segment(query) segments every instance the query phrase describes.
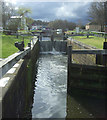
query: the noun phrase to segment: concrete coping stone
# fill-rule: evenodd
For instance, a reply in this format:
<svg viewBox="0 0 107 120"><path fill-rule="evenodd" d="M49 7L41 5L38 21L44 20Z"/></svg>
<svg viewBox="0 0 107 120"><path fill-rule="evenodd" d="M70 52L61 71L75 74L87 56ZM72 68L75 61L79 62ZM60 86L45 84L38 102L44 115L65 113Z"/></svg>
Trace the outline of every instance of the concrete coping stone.
<svg viewBox="0 0 107 120"><path fill-rule="evenodd" d="M18 67L20 65L17 63L12 67Z"/></svg>
<svg viewBox="0 0 107 120"><path fill-rule="evenodd" d="M2 78L7 72L11 74L14 73L15 69L11 69L14 65L16 63L21 59L23 59L25 55L26 55L32 50L34 46L37 42L37 39L35 38L33 38L33 43L30 44L33 46L29 47L27 47L23 50L25 51L20 51L16 53L13 54L7 58L2 60L1 62L0 60L0 69L1 75L0 73L0 78ZM14 66L16 67L19 65ZM7 71L10 70L9 72Z"/></svg>
<svg viewBox="0 0 107 120"><path fill-rule="evenodd" d="M9 80L10 79L11 75L15 75L15 72L16 72L17 68L19 68L20 65L20 62L16 63L11 69L7 71L7 72L3 78L0 79L0 87L5 87ZM19 60L20 61L20 60Z"/></svg>
<svg viewBox="0 0 107 120"><path fill-rule="evenodd" d="M1 62L0 60L0 73L2 69L1 69L4 65L9 63L12 62L13 58L14 59L18 60L16 61L16 65L15 63L12 68L8 70L6 74L0 79L0 120L2 117L2 101L4 98L7 92L11 86L13 82L15 79L15 77L19 70L24 60L21 58L25 56L23 55L25 55L31 50L33 46L30 48L31 47L26 47L24 51L18 52L12 55L7 58L2 60ZM35 42L36 44L36 41Z"/></svg>
<svg viewBox="0 0 107 120"><path fill-rule="evenodd" d="M31 49L29 48L31 47L26 47L24 51L20 51L16 53L13 54L5 59L1 61L0 62L0 68L12 60L16 58L22 54L23 54Z"/></svg>
<svg viewBox="0 0 107 120"><path fill-rule="evenodd" d="M16 67L13 67L3 76L3 78L0 79L0 87L1 89L0 89L0 92L2 95L0 95L0 100L2 100L8 90L9 89L12 83L12 84L18 71L18 72L24 60L23 59L20 59L18 62L18 63L16 63L14 66L18 65L17 68ZM19 65L18 64L19 64ZM15 69L14 68L15 68Z"/></svg>
<svg viewBox="0 0 107 120"><path fill-rule="evenodd" d="M5 87L5 86L8 82L10 78L11 77L5 77L1 79L0 80L0 87Z"/></svg>
<svg viewBox="0 0 107 120"><path fill-rule="evenodd" d="M6 73L13 74L15 72L16 68L12 68Z"/></svg>

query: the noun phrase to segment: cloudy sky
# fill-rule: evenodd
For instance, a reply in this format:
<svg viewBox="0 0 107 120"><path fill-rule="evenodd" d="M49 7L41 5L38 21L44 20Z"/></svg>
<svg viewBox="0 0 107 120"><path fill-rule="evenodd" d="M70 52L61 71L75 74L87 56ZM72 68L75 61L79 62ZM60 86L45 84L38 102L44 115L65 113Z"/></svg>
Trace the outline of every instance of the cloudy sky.
<svg viewBox="0 0 107 120"><path fill-rule="evenodd" d="M67 20L70 21L75 22L80 21L84 24L86 24L88 21L88 16L87 12L89 7L91 3L89 0L82 0L82 3L81 0L57 0L59 1L55 0L38 0L40 1L34 0L26 0L26 3L25 0L13 0L14 4L17 6L21 6L29 8L32 10L32 14L30 15L33 19L38 20L38 19L46 21L51 21L57 19Z"/></svg>

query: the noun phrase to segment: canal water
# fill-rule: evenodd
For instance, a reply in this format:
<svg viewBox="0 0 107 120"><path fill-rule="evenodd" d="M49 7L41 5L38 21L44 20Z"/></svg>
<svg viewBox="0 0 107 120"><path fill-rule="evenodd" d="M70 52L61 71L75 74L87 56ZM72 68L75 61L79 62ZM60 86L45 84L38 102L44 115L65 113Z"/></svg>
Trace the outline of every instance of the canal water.
<svg viewBox="0 0 107 120"><path fill-rule="evenodd" d="M103 112L105 111L104 102L100 100L83 97L74 97L71 95L67 95L67 55L64 55L58 52L53 51L48 53L47 52L41 55L40 56L37 63L38 64L38 68L35 77L35 82L34 93L33 102L32 106L31 113L32 118L92 118L97 116L98 117L104 117L105 113Z"/></svg>
<svg viewBox="0 0 107 120"><path fill-rule="evenodd" d="M45 54L41 55L38 61L38 68L35 85L34 101L32 111L32 118L65 118L66 116L66 106L67 84L67 56L65 55L59 54L59 52L58 52L52 51L54 52L49 52L49 54Z"/></svg>
<svg viewBox="0 0 107 120"><path fill-rule="evenodd" d="M45 41L50 40L52 39L49 37L42 37L42 41L43 41L47 40Z"/></svg>
<svg viewBox="0 0 107 120"><path fill-rule="evenodd" d="M30 103L30 106L26 112L25 117L26 118L40 118L38 119L47 118L65 118L63 119L70 118L104 118L105 116L105 100L101 100L96 98L87 97L79 96L74 96L71 90L71 94L67 94L67 55L60 52L55 51L54 47L53 50L54 51L46 52L42 52L39 57L38 61L36 63L34 83L34 89L32 93L32 99ZM46 40L50 40L50 38L48 37L45 37L41 38L45 41Z"/></svg>

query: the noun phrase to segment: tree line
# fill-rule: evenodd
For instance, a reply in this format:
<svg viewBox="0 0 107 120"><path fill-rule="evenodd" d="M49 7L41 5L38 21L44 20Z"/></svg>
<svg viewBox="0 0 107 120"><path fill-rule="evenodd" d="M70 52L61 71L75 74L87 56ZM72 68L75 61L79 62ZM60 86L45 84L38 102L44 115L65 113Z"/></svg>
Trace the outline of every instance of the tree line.
<svg viewBox="0 0 107 120"><path fill-rule="evenodd" d="M1 11L2 15L2 26L4 30L8 30L9 29L10 30L17 31L18 29L21 25L21 22L20 24L19 19L11 19L12 16L23 16L27 18L26 19L27 26L30 27L32 23L34 20L32 18L28 17L25 16L27 15L25 14L31 13L31 10L28 8L20 7L17 9L10 3L8 1L8 3L4 1L2 1L1 3L1 7L2 13Z"/></svg>
<svg viewBox="0 0 107 120"><path fill-rule="evenodd" d="M21 8L15 9L15 8L11 3L7 3L3 1L1 2L2 10L2 25L4 29L9 29L18 30L19 24L19 22L20 21L16 20L11 19L11 16L19 15L20 16L25 16L26 18L26 23L28 28L31 29L31 28L34 23L38 25L45 25L53 29L60 29L67 30L65 29L72 30L78 25L76 23L67 21L68 20L64 20L58 19L53 21L47 22L46 22L39 20L34 20L34 19L30 17L26 17L26 14L33 12L28 8L24 8L20 7ZM104 31L105 19L105 17L107 13L106 11L107 7L107 2L92 2L88 10L89 21L92 22L93 22L101 26L101 31ZM81 28L84 28L83 24Z"/></svg>
<svg viewBox="0 0 107 120"><path fill-rule="evenodd" d="M69 29L67 30L72 30L76 27L76 23L70 22L66 21L68 20L63 20L57 19L59 20L56 20L49 22L48 26L53 29L58 29L59 28L63 30Z"/></svg>
<svg viewBox="0 0 107 120"><path fill-rule="evenodd" d="M88 12L89 18L90 16L89 21L97 24L101 26L101 31L104 31L105 21L107 23L106 17L107 13L107 2L92 2L89 8Z"/></svg>

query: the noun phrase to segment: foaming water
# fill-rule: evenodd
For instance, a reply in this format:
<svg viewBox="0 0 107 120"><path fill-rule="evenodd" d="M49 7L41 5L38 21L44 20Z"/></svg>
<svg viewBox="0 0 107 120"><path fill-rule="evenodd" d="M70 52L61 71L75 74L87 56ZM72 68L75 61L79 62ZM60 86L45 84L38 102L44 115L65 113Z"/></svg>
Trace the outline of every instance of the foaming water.
<svg viewBox="0 0 107 120"><path fill-rule="evenodd" d="M40 52L42 54L49 54L56 55L67 54L64 52L60 52L56 51L54 47L53 46L52 51Z"/></svg>
<svg viewBox="0 0 107 120"><path fill-rule="evenodd" d="M36 87L35 88L34 101L32 111L32 118L65 118L66 116L66 93L67 85L66 87L67 77L67 56L65 55L57 54L59 55L48 54L46 55L42 55L39 59L39 63L37 77L35 84Z"/></svg>
<svg viewBox="0 0 107 120"><path fill-rule="evenodd" d="M53 50L49 54L48 52L44 54L41 55L38 61L38 66L37 73L35 77L36 81L35 82L34 94L32 107L31 112L32 119L33 118L40 118L38 119L45 118L64 118L62 119L71 118L95 118L93 117L103 118L105 115L105 105L103 100L101 100L79 96L74 96L67 94L67 55L60 54Z"/></svg>

